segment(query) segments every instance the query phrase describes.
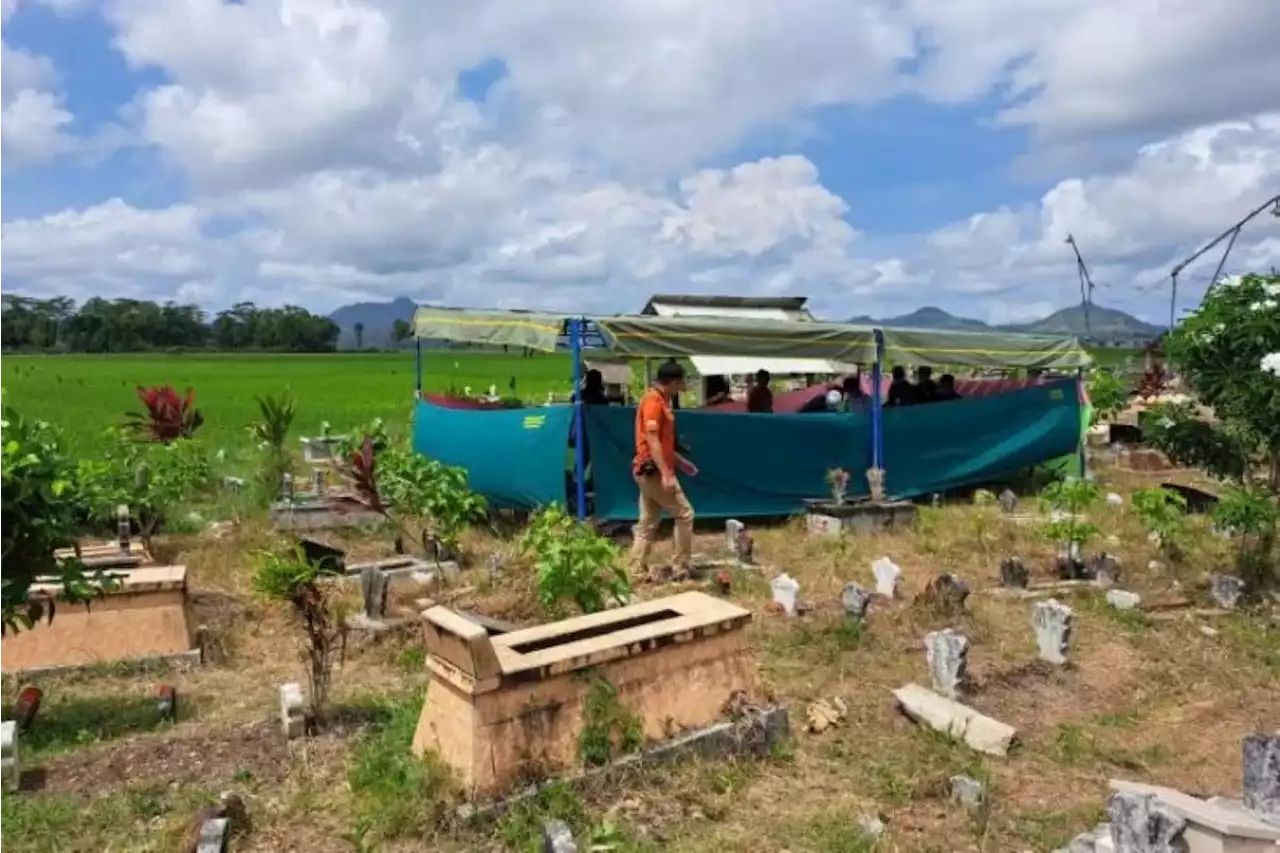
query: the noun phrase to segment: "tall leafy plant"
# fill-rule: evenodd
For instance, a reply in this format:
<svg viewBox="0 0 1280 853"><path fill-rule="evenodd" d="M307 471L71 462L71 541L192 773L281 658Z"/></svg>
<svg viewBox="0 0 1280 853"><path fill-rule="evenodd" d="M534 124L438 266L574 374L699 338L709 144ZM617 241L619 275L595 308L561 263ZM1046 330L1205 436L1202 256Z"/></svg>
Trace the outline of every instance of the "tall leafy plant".
<svg viewBox="0 0 1280 853"><path fill-rule="evenodd" d="M521 540L521 551L533 556L536 565L538 592L541 603L550 612L559 614L567 603L571 603L584 613L599 612L610 602L624 603L629 597L630 585L625 571L621 566L621 552L612 541L570 515L559 504L553 504L533 516Z"/></svg>
<svg viewBox="0 0 1280 853"><path fill-rule="evenodd" d="M1180 555L1187 531L1186 518L1187 503L1185 497L1171 490L1157 487L1136 490L1131 497L1133 510L1147 530L1152 541L1168 556L1175 557Z"/></svg>
<svg viewBox="0 0 1280 853"><path fill-rule="evenodd" d="M1069 557L1082 558L1084 546L1099 534L1098 528L1083 515L1100 500L1101 495L1097 486L1090 482L1079 478L1067 477L1049 485L1040 495L1041 509L1049 514L1049 519L1041 525L1041 532L1045 537L1061 545Z"/></svg>
<svg viewBox="0 0 1280 853"><path fill-rule="evenodd" d="M195 406L195 390L189 387L184 395L180 395L170 384L148 388L140 385L136 389L138 397L143 406L143 412L126 412L126 428L142 439L155 442L166 443L193 436L204 420L202 413Z"/></svg>
<svg viewBox="0 0 1280 853"><path fill-rule="evenodd" d="M1273 579L1272 552L1280 523L1280 509L1277 505L1275 495L1258 486L1233 486L1226 489L1213 511L1213 520L1218 527L1232 534L1236 542L1236 570L1250 585L1261 585Z"/></svg>
<svg viewBox="0 0 1280 853"><path fill-rule="evenodd" d="M267 395L254 397L259 410L259 418L247 427L249 433L264 455L264 462L261 474L264 486L271 490L278 489L284 473L289 472L290 464L287 442L296 414L295 400L287 389L278 397Z"/></svg>

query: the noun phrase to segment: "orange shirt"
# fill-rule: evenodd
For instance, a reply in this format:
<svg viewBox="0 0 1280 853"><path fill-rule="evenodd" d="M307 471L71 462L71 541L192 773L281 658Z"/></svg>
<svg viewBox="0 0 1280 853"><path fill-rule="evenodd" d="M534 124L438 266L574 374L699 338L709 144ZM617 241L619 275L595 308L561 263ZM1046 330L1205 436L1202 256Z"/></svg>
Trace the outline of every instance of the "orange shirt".
<svg viewBox="0 0 1280 853"><path fill-rule="evenodd" d="M659 444L666 470L675 471L675 436L674 415L668 399L657 389L651 388L646 391L637 408L635 427L635 442L636 454L633 461L633 473L638 473L645 462L650 461L651 457L647 437L650 424L656 424Z"/></svg>

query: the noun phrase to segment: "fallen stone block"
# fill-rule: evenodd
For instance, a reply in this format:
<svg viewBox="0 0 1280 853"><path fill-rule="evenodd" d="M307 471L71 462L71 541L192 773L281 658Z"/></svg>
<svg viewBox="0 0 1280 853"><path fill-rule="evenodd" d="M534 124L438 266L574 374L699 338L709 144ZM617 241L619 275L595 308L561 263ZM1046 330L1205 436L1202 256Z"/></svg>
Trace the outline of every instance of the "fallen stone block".
<svg viewBox="0 0 1280 853"><path fill-rule="evenodd" d="M988 717L975 710L926 688L915 684L909 684L892 692L901 710L913 720L961 740L977 751L1000 757L1006 756L1016 737L1016 731L1013 727Z"/></svg>
<svg viewBox="0 0 1280 853"><path fill-rule="evenodd" d="M1280 842L1280 828L1266 823L1239 803L1219 798L1203 800L1171 788L1121 780L1111 780L1110 787L1120 795L1132 797L1148 797L1159 806L1160 810L1185 825L1180 837L1186 842L1188 853L1271 853ZM1117 843L1116 850L1128 849ZM1113 832L1113 841L1118 842Z"/></svg>

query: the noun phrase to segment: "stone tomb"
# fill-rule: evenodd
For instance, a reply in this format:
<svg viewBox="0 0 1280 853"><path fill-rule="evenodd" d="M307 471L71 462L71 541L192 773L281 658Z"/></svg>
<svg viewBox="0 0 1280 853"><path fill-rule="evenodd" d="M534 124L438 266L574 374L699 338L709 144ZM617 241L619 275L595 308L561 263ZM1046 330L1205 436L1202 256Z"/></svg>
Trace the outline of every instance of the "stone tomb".
<svg viewBox="0 0 1280 853"><path fill-rule="evenodd" d="M199 659L187 597L187 570L185 566L145 566L117 574L116 588L93 600L89 606L58 601L54 621L41 623L18 633L7 633L0 643L4 674L27 670L72 668L103 663L180 658ZM30 592L35 595L56 594L61 587L51 584L34 584Z"/></svg>
<svg viewBox="0 0 1280 853"><path fill-rule="evenodd" d="M423 612L429 688L412 746L418 756L431 750L455 770L474 799L485 799L502 795L520 781L568 774L579 766L578 739L584 725L584 705L596 676L607 680L617 691L618 702L640 720L647 740L661 740L688 728L702 727L720 718L731 697L740 690L750 694L756 686L757 663L744 629L751 621L750 611L701 592L686 593L497 635L443 606Z"/></svg>
<svg viewBox="0 0 1280 853"><path fill-rule="evenodd" d="M367 507L353 494L334 491L319 495L304 493L272 503L269 512L273 527L278 530L299 532L352 527L374 526L385 522L385 517Z"/></svg>
<svg viewBox="0 0 1280 853"><path fill-rule="evenodd" d="M807 500L806 505L808 535L823 536L838 536L847 531L857 534L870 534L880 531L903 528L913 523L917 515L917 507L909 501L876 501L866 500L837 504L830 500Z"/></svg>

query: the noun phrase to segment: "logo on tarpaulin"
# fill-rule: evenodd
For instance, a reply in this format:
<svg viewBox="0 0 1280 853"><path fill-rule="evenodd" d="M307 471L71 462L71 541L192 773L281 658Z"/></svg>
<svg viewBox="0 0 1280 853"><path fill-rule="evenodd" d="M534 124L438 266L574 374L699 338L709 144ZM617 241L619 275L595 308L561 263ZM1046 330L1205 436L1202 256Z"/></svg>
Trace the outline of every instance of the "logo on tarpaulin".
<svg viewBox="0 0 1280 853"><path fill-rule="evenodd" d="M1064 397L1063 391L1059 389L1054 389L1049 392L1049 399L1052 401L1061 401Z"/></svg>
<svg viewBox="0 0 1280 853"><path fill-rule="evenodd" d="M546 415L528 415L523 418L522 423L523 430L534 430L542 428L545 425Z"/></svg>

